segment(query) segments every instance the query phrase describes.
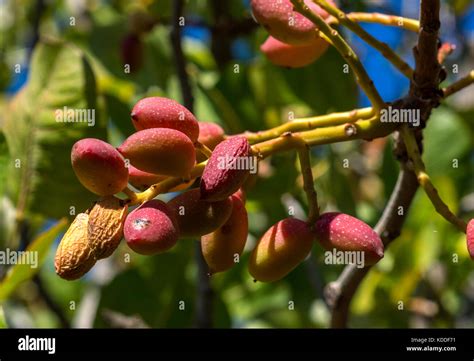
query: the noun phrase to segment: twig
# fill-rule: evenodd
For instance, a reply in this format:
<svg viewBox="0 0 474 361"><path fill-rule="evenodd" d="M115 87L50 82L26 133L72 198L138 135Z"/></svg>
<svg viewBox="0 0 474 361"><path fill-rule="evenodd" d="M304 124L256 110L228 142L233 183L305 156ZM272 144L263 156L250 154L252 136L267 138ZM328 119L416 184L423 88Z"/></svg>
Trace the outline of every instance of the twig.
<svg viewBox="0 0 474 361"><path fill-rule="evenodd" d="M136 205L155 198L158 194L167 193L171 189L183 183L187 183L191 180L201 176L207 162L207 160L198 164L192 169L190 174L188 178L174 177L170 177L158 183L154 184L144 191L140 193L135 193L135 197L134 200L128 198L128 205Z"/></svg>
<svg viewBox="0 0 474 361"><path fill-rule="evenodd" d="M387 136L397 129L398 125L395 123L383 123L375 121L377 118L366 120L362 120L355 123L348 123L330 127L319 128L304 132L292 133L298 137L289 137L284 134L272 139L253 145L252 150L260 159L282 151L301 148L301 140L310 146L320 145L357 139L364 139L369 140ZM168 192L171 189L181 184L201 176L207 162L207 160L196 165L192 170L188 178L171 177L153 185L145 191L135 194L135 200L128 199L128 204L133 205L140 204L154 198L159 194Z"/></svg>
<svg viewBox="0 0 474 361"><path fill-rule="evenodd" d="M432 183L429 176L426 172L425 166L422 160L415 137L411 130L405 125L401 129L401 133L403 137L409 157L411 158L413 167L419 183L425 191L430 200L434 206L437 212L449 222L451 223L464 233L466 232L467 224L466 222L456 216L443 201L439 195L438 191Z"/></svg>
<svg viewBox="0 0 474 361"><path fill-rule="evenodd" d="M414 19L406 18L398 16L379 13L352 12L346 14L349 19L355 22L376 23L385 25L389 26L400 27L409 31L418 32L419 28L419 24L418 20ZM331 17L328 21L328 23L333 24L338 24L339 22L338 18Z"/></svg>
<svg viewBox="0 0 474 361"><path fill-rule="evenodd" d="M358 139L371 140L377 138L384 137L395 131L398 127L398 123L382 123L376 120L379 118L374 117L373 119L365 120L361 120L355 123L349 123L336 126L320 128L308 131L296 133L302 139L310 146L326 144L347 141ZM277 152L294 149L297 145L292 138L283 136L252 145L252 150L262 158L266 157Z"/></svg>
<svg viewBox="0 0 474 361"><path fill-rule="evenodd" d="M423 122L427 120L433 107L438 106L440 97L439 84L439 78L441 67L437 60L439 20L439 0L420 0L420 29L418 43L414 50L416 65L410 88L409 96L405 99L406 107L415 104L422 109L421 115ZM414 172L408 169L405 163L407 159L405 146L402 141L398 139L395 152L401 161L401 169L398 179L387 206L375 229L382 239L386 248L399 235L408 211L418 187L418 180ZM328 304L332 305L332 313L331 326L337 328L346 327L347 323L350 303L361 282L369 271L370 267L359 269L352 265L347 265L336 282L331 283L327 286L326 293ZM402 207L403 213L399 214L399 207Z"/></svg>
<svg viewBox="0 0 474 361"><path fill-rule="evenodd" d="M212 154L212 150L210 149L205 145L197 141L194 144L195 148L203 155L207 158L209 158Z"/></svg>
<svg viewBox="0 0 474 361"><path fill-rule="evenodd" d="M457 92L474 83L474 70L472 70L468 75L460 79L454 83L447 87L443 89L443 93L445 98Z"/></svg>
<svg viewBox="0 0 474 361"><path fill-rule="evenodd" d="M358 57L353 50L340 34L329 26L319 15L310 10L303 0L291 0L295 10L313 22L318 28L320 32L330 39L334 46L349 64L356 76L357 82L361 87L371 102L374 112L377 113L386 105L375 87L373 82L368 75L365 69L361 63Z"/></svg>
<svg viewBox="0 0 474 361"><path fill-rule="evenodd" d="M33 29L32 33L33 33L31 44L28 50L28 59L31 59L32 54L37 43L39 42L40 38L40 30L41 20L43 16L43 15L47 9L47 7L44 0L37 0L36 3L36 7L34 12L33 23L32 25Z"/></svg>
<svg viewBox="0 0 474 361"><path fill-rule="evenodd" d="M406 168L402 168L398 177L397 182L386 207L379 221L375 227L375 231L380 235L386 249L391 242L399 236L410 206L418 187L418 183L415 174ZM325 290L325 295L328 303L332 308L331 327L336 328L342 328L347 327L350 303L361 282L372 267L366 267L361 269L354 265L347 265L337 280L328 284ZM403 213L399 213L399 209L403 209Z"/></svg>
<svg viewBox="0 0 474 361"><path fill-rule="evenodd" d="M194 104L194 100L191 87L189 82L189 78L186 69L186 60L183 53L181 41L181 27L180 22L182 19L184 4L184 0L173 0L173 6L172 29L170 34L170 38L176 63L176 69L179 80L184 105L192 112Z"/></svg>
<svg viewBox="0 0 474 361"><path fill-rule="evenodd" d="M201 246L200 242L196 242L195 249L195 259L197 263L198 271L196 309L195 326L198 328L213 328L213 303L214 293L210 283L210 279L208 267L202 254Z"/></svg>
<svg viewBox="0 0 474 361"><path fill-rule="evenodd" d="M195 260L197 264L197 284L196 307L197 312L195 322L197 328L207 328L212 327L213 311L213 293L208 275L207 266L201 252L200 242L197 242L195 249ZM173 5L173 24L170 36L174 54L184 105L189 111L193 112L194 104L194 100L190 84L188 75L186 71L186 60L182 51L181 36L181 28L179 23L183 13L184 4L184 0L174 0ZM174 182L180 183L178 178L170 178L170 184Z"/></svg>
<svg viewBox="0 0 474 361"><path fill-rule="evenodd" d="M402 59L385 43L379 41L362 28L359 24L353 21L342 11L336 7L331 5L326 0L314 0L319 6L338 19L340 23L348 28L356 34L362 39L377 50L399 70L403 74L410 79L413 74L413 69Z"/></svg>
<svg viewBox="0 0 474 361"><path fill-rule="evenodd" d="M137 193L136 193L132 190L130 188L127 187L121 191L126 195L127 195L128 199L132 202L137 202Z"/></svg>
<svg viewBox="0 0 474 361"><path fill-rule="evenodd" d="M250 132L246 132L241 135L245 136L251 143L256 142L262 142L279 136L287 132L293 132L311 130L317 128L338 125L346 123L354 122L360 119L369 118L373 112L372 108L368 107L345 112L341 112L303 118L297 118L281 125L267 130L254 133Z"/></svg>
<svg viewBox="0 0 474 361"><path fill-rule="evenodd" d="M70 322L64 313L63 310L57 303L50 295L48 291L45 287L39 275L38 274L33 277L33 281L35 284L42 299L45 303L51 312L57 317L62 328L71 328Z"/></svg>
<svg viewBox="0 0 474 361"><path fill-rule="evenodd" d="M299 159L301 168L301 172L303 177L303 187L307 197L309 210L307 219L307 223L311 225L318 219L320 214L319 209L317 195L316 191L315 191L310 158L310 151L309 146L305 144L305 145L298 150Z"/></svg>

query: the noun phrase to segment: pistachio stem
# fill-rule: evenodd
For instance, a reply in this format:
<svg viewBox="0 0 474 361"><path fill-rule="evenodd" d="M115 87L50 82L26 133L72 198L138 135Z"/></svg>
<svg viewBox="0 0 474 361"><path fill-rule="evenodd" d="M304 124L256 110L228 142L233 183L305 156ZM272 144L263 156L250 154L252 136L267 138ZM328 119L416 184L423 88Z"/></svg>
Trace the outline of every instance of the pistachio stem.
<svg viewBox="0 0 474 361"><path fill-rule="evenodd" d="M298 149L298 153L302 176L303 178L303 188L305 192L307 197L309 210L307 220L307 224L313 225L318 218L320 214L317 196L317 193L314 187L314 181L312 171L310 156L310 149L308 145L303 142L303 145Z"/></svg>
<svg viewBox="0 0 474 361"><path fill-rule="evenodd" d="M355 122L320 128L295 133L287 132L280 135L274 138L252 145L252 151L260 160L273 154L284 151L301 148L303 143L308 146L313 146L352 140L359 139L371 140L375 138L384 137L396 130L398 126L396 123L382 123L378 121L378 117L375 116L370 119L365 119ZM135 199L129 199L130 205L140 204L154 198L161 193L165 193L178 185L201 176L207 162L207 160L196 165L190 173L189 177L184 178L176 177L171 177L153 185L145 191L135 194Z"/></svg>
<svg viewBox="0 0 474 361"><path fill-rule="evenodd" d="M371 102L372 104L374 113L378 114L385 104L366 71L355 52L338 32L330 27L319 15L310 10L303 0L291 0L295 10L307 18L315 24L321 32L325 34L332 42L333 45L349 64L353 70L356 76L356 80Z"/></svg>
<svg viewBox="0 0 474 361"><path fill-rule="evenodd" d="M354 22L376 23L389 26L400 27L406 30L414 32L418 32L419 28L419 21L415 19L407 18L394 15L379 13L352 12L351 12L346 14L348 18ZM326 21L330 24L339 24L339 19L332 17Z"/></svg>
<svg viewBox="0 0 474 361"><path fill-rule="evenodd" d="M305 143L312 146L347 141L358 139L371 140L376 138L385 137L397 129L398 124L394 123L385 123L379 122L377 116L367 120L360 120L354 123L347 123L335 126L319 128L311 130L296 133L285 133L276 138L264 141L253 145L251 150L262 159L277 152L289 150L295 148L295 137L289 137L293 134L296 135L305 141Z"/></svg>
<svg viewBox="0 0 474 361"><path fill-rule="evenodd" d="M253 133L247 132L241 134L248 139L250 143L260 142L277 137L287 132L295 132L315 129L321 127L331 126L354 122L358 120L370 117L373 111L371 107L367 107L345 112L341 112L303 118L296 118L291 121L270 129Z"/></svg>
<svg viewBox="0 0 474 361"><path fill-rule="evenodd" d="M128 197L131 202L135 201L137 197L137 193L136 193L127 186L126 188L121 191Z"/></svg>
<svg viewBox="0 0 474 361"><path fill-rule="evenodd" d="M325 0L312 0L327 12L338 19L339 23L345 26L360 37L362 39L377 50L399 70L403 74L410 79L413 74L413 69L400 57L385 43L378 40L366 31L357 23L353 21L342 11L336 7L331 5Z"/></svg>
<svg viewBox="0 0 474 361"><path fill-rule="evenodd" d="M212 154L212 150L210 149L205 145L197 141L194 144L195 148L203 155L207 158L211 158L210 157Z"/></svg>
<svg viewBox="0 0 474 361"><path fill-rule="evenodd" d="M474 83L474 70L471 70L469 74L455 82L449 86L443 89L444 96L445 98L457 92Z"/></svg>
<svg viewBox="0 0 474 361"><path fill-rule="evenodd" d="M466 232L467 224L461 219L452 213L447 205L442 200L436 188L432 183L430 178L426 171L425 165L422 160L416 139L412 131L404 124L401 129L401 133L406 146L407 152L413 163L413 169L417 177L419 183L426 193L437 212L449 222L451 223L464 233Z"/></svg>
<svg viewBox="0 0 474 361"><path fill-rule="evenodd" d="M196 165L191 171L188 177L184 178L180 177L171 177L166 179L151 186L146 190L140 193L135 194L136 198L134 200L130 199L130 205L140 204L149 200L153 199L160 194L166 193L171 189L183 183L185 183L200 176L204 170L207 160L203 162Z"/></svg>

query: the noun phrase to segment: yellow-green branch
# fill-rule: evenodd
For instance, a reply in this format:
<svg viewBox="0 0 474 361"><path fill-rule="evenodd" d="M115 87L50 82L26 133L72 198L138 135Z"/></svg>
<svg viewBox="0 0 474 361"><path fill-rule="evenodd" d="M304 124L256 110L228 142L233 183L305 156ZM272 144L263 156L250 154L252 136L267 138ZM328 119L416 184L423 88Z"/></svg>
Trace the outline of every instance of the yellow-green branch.
<svg viewBox="0 0 474 361"><path fill-rule="evenodd" d="M299 148L298 152L302 176L303 178L303 188L306 194L308 202L308 206L309 210L307 220L307 224L313 225L318 218L320 214L316 190L315 191L310 156L310 150L309 145L305 144Z"/></svg>
<svg viewBox="0 0 474 361"><path fill-rule="evenodd" d="M212 150L210 149L205 145L197 141L196 141L194 145L197 150L203 155L207 158L209 158L212 154Z"/></svg>
<svg viewBox="0 0 474 361"><path fill-rule="evenodd" d="M347 123L335 126L319 128L307 131L299 132L293 134L303 139L308 146L313 146L360 139L371 140L376 138L385 137L397 129L398 123L383 123L378 121L378 118L374 117L373 119L365 120L360 120L354 123ZM280 151L285 151L295 149L299 144L296 136L288 136L292 133L284 133L279 137L258 143L252 146L253 152L261 159Z"/></svg>
<svg viewBox="0 0 474 361"><path fill-rule="evenodd" d="M377 117L374 118L366 120L360 120L354 123L347 123L334 126L320 128L294 133L288 132L278 136L275 138L258 143L252 146L252 152L260 159L262 159L276 153L295 149L298 150L305 146L314 146L358 139L372 140L373 139L387 136L398 128L396 123L383 123L379 122ZM207 163L207 160L196 165L191 171L189 176L185 179L178 177L171 177L151 186L151 187L140 193L134 193L127 189L123 191L129 196L128 200L130 205L137 205L152 199L158 195L164 193L181 184L201 176Z"/></svg>
<svg viewBox="0 0 474 361"><path fill-rule="evenodd" d="M325 0L312 0L318 5L330 14L338 19L340 23L348 28L356 34L362 39L377 50L399 70L402 74L411 79L414 70L402 59L385 43L379 41L367 32L357 23L353 21L342 11L336 7L331 5Z"/></svg>
<svg viewBox="0 0 474 361"><path fill-rule="evenodd" d="M457 92L474 83L474 70L470 70L472 71L466 76L460 79L454 83L447 87L443 89L444 97L447 97Z"/></svg>
<svg viewBox="0 0 474 361"><path fill-rule="evenodd" d="M296 132L310 130L317 128L337 125L354 122L360 119L366 119L370 117L373 112L371 107L344 112L340 112L317 116L302 118L296 118L291 121L270 129L253 133L249 132L246 132L241 135L245 136L251 143L260 142L275 138L287 132Z"/></svg>
<svg viewBox="0 0 474 361"><path fill-rule="evenodd" d="M357 83L359 84L371 102L374 112L378 114L385 104L360 61L358 57L353 50L340 34L336 30L331 28L318 14L312 12L304 2L303 0L291 0L295 10L313 22L318 27L319 31L325 34L331 41L334 46L349 64L355 73Z"/></svg>
<svg viewBox="0 0 474 361"><path fill-rule="evenodd" d="M130 202L132 202L136 201L137 195L134 191L127 187L121 191L129 198Z"/></svg>
<svg viewBox="0 0 474 361"><path fill-rule="evenodd" d="M414 32L418 32L419 28L419 21L415 19L406 18L392 15L377 13L353 12L346 14L349 19L355 22L376 23L389 26L400 27L406 30ZM333 16L327 21L331 24L338 24L339 20Z"/></svg>
<svg viewBox="0 0 474 361"><path fill-rule="evenodd" d="M184 179L180 177L171 177L153 185L146 190L140 193L136 193L134 199L130 198L129 201L129 205L134 205L141 204L154 198L160 194L169 192L173 188L181 184L201 176L207 163L207 160L198 164L192 169L188 178Z"/></svg>
<svg viewBox="0 0 474 361"><path fill-rule="evenodd" d="M252 146L252 150L261 159L278 152L294 149L301 150L302 142L307 146L313 146L360 139L370 140L387 136L398 128L397 123L381 123L377 116L367 119L373 112L373 108L362 108L351 111L336 113L313 117L295 119L295 120L265 131L254 133L243 133L250 142L259 142ZM424 189L438 212L450 222L465 232L466 223L454 215L439 197L436 189L432 184L426 172L415 142L413 147L410 136L406 136L407 131L405 127L403 133L410 157L413 159L415 168L420 184ZM160 194L169 192L173 188L192 179L201 176L207 161L204 161L193 168L188 178L170 177L154 185L139 194L127 188L122 191L128 196L129 205L137 205L152 199ZM474 70L469 74L443 90L446 97L474 83ZM195 147L210 157L211 151L206 147L202 146L198 143ZM314 216L314 210L310 217Z"/></svg>
<svg viewBox="0 0 474 361"><path fill-rule="evenodd" d="M444 203L435 187L432 183L429 176L426 172L425 166L422 160L414 134L406 125L403 125L401 129L401 133L407 149L408 154L413 163L413 167L419 183L425 191L430 200L434 206L437 212L449 222L465 233L467 226L466 222L459 218L451 212L448 206Z"/></svg>

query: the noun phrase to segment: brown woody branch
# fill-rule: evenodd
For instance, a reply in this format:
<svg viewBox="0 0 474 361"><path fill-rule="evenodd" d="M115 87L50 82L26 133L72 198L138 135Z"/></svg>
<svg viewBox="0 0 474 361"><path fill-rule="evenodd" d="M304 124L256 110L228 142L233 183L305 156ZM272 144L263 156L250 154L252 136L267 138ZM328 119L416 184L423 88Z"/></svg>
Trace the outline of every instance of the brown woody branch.
<svg viewBox="0 0 474 361"><path fill-rule="evenodd" d="M184 4L184 0L174 0L173 5L172 28L170 38L176 63L176 68L180 84L184 105L189 111L193 112L194 100L191 86L186 68L186 60L183 53L181 41L181 31L180 20L183 14ZM202 256L200 242L197 242L195 248L195 259L197 266L197 285L196 308L195 325L199 328L211 328L212 326L213 292L208 275L207 266Z"/></svg>
<svg viewBox="0 0 474 361"><path fill-rule="evenodd" d="M438 61L438 34L440 26L439 18L440 0L420 0L420 28L418 42L414 50L416 64L408 96L399 101L402 108L417 108L421 110L422 125L428 120L432 109L438 105L444 94L439 88L440 79L442 79L442 68ZM386 247L399 236L409 208L418 188L418 181L416 175L405 165L408 160L405 147L397 132L395 155L401 162L401 168L398 179L387 206L375 228L376 232L380 235ZM332 310L331 327L336 328L347 327L350 304L355 293L366 275L370 271L370 267L359 269L352 265L347 265L336 281L328 284L325 291L326 299ZM417 140L421 144L421 129L416 132ZM400 208L404 213L399 213Z"/></svg>
<svg viewBox="0 0 474 361"><path fill-rule="evenodd" d="M183 100L185 107L192 112L194 104L194 100L191 87L186 69L186 60L183 53L181 41L181 28L180 21L183 15L184 4L183 0L174 0L173 4L172 27L170 35L170 39L176 64L176 69L181 89Z"/></svg>
<svg viewBox="0 0 474 361"><path fill-rule="evenodd" d="M410 88L410 96L414 97L424 104L424 107L430 110L438 105L443 95L439 88L440 76L442 68L438 61L439 37L438 39L440 25L439 16L440 4L440 0L420 0L420 27L417 44L413 49L416 65Z"/></svg>
<svg viewBox="0 0 474 361"><path fill-rule="evenodd" d="M414 173L406 168L402 168L399 174L397 182L389 201L380 219L374 230L381 236L385 249L395 239L399 236L410 206L418 187L417 179ZM366 274L370 271L370 266L360 269L353 265L347 265L336 281L328 284L325 290L326 299L332 310L331 327L336 328L341 328L346 327L348 319L349 307L352 299L359 286ZM399 212L400 208L404 212Z"/></svg>

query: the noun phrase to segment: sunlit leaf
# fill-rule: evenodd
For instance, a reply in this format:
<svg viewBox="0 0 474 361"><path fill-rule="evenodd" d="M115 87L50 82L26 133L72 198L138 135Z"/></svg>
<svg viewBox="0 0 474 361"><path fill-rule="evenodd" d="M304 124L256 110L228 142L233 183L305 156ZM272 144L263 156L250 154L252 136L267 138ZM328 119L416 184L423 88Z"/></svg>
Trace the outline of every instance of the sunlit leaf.
<svg viewBox="0 0 474 361"><path fill-rule="evenodd" d="M460 116L448 108L442 107L434 110L424 133L424 153L423 157L426 164L427 168L431 175L444 175L447 173L451 175L455 174L457 170L455 161L458 161L457 167L459 167L459 160L469 149L471 143L470 132Z"/></svg>
<svg viewBox="0 0 474 361"><path fill-rule="evenodd" d="M86 208L94 198L91 193L84 189L75 176L70 163L70 151L73 144L79 139L89 137L106 138L105 121L96 91L94 75L86 59L79 49L61 42L48 41L39 44L33 55L29 80L27 84L11 103L5 120L4 129L11 158L15 160L9 164L7 185L9 193L20 213L31 212L54 218L59 218L70 212L70 206L80 210ZM64 118L66 111L79 109L89 111L92 117L74 118L72 122Z"/></svg>

